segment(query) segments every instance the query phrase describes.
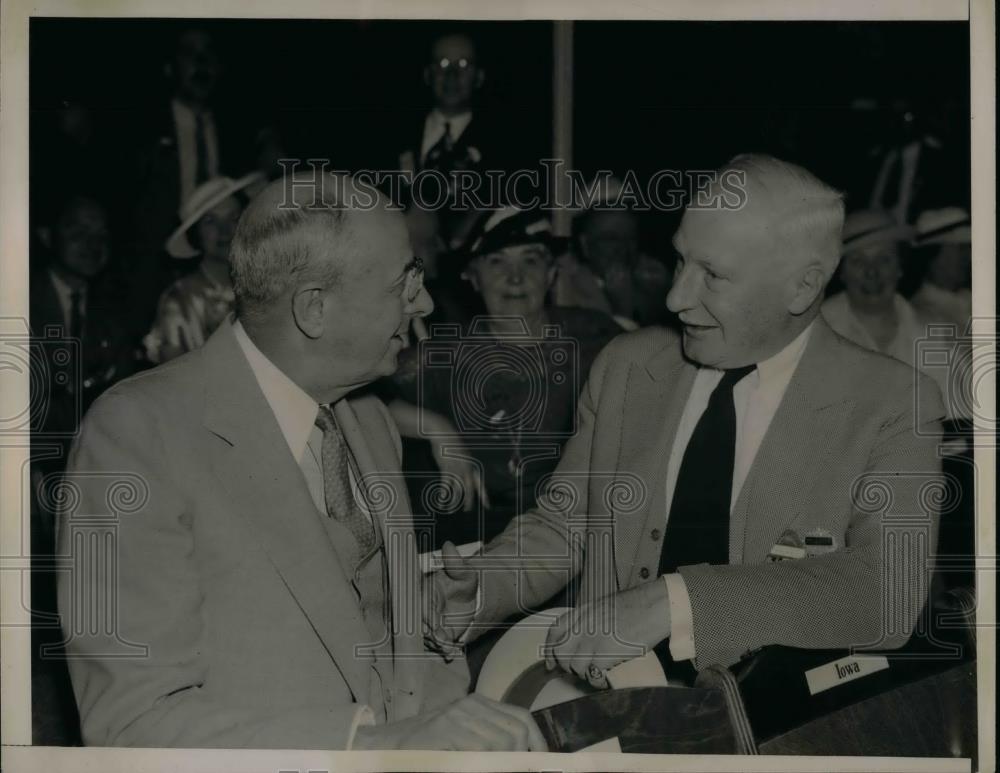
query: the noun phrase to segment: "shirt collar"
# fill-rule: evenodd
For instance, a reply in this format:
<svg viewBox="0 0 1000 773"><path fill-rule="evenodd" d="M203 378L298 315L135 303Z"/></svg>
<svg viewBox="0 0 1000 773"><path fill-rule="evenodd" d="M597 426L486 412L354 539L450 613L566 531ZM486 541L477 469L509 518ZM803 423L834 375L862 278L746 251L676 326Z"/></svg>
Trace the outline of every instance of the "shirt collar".
<svg viewBox="0 0 1000 773"><path fill-rule="evenodd" d="M78 288L74 288L60 276L58 272L50 269L48 272L52 282L57 292L68 300L74 292L80 293L81 297L85 298L87 294L87 285L85 284Z"/></svg>
<svg viewBox="0 0 1000 773"><path fill-rule="evenodd" d="M233 325L234 334L277 421L294 459L300 461L304 453L318 413L318 404L263 354L250 339L238 319Z"/></svg>
<svg viewBox="0 0 1000 773"><path fill-rule="evenodd" d="M467 111L451 116L446 116L439 110L435 108L430 113L428 117L428 128L439 127L443 133L445 123L449 123L450 135L454 141L461 135L472 120L472 114L471 110Z"/></svg>
<svg viewBox="0 0 1000 773"><path fill-rule="evenodd" d="M758 384L764 384L772 383L778 379L790 375L798 365L815 324L815 319L792 341L776 354L757 364Z"/></svg>

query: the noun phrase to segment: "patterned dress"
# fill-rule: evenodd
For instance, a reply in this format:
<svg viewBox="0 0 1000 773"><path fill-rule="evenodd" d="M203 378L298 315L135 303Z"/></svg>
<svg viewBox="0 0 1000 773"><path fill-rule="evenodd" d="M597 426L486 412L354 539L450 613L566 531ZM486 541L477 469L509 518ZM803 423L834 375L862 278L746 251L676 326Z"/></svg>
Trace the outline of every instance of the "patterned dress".
<svg viewBox="0 0 1000 773"><path fill-rule="evenodd" d="M148 359L156 365L199 347L225 319L234 308L235 298L231 285L220 283L210 277L202 266L196 271L179 279L167 288L160 297L156 318L152 328L143 341Z"/></svg>

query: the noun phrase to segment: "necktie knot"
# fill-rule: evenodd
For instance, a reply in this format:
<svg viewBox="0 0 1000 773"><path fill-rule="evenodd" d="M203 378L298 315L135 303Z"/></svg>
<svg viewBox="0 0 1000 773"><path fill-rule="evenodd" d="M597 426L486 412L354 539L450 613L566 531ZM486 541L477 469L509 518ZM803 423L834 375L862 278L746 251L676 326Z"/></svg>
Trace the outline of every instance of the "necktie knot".
<svg viewBox="0 0 1000 773"><path fill-rule="evenodd" d="M755 364L728 370L725 371L722 379L717 389L733 389L737 383L757 369Z"/></svg>
<svg viewBox="0 0 1000 773"><path fill-rule="evenodd" d="M332 409L327 405L320 405L317 416L315 420L315 425L323 431L324 435L337 429L337 423Z"/></svg>

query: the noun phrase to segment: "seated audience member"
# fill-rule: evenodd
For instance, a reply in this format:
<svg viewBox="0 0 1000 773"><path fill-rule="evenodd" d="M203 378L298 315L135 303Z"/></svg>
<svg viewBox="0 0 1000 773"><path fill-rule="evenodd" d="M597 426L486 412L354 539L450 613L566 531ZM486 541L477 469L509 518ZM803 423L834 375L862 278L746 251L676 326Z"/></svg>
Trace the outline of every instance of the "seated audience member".
<svg viewBox="0 0 1000 773"><path fill-rule="evenodd" d="M230 276L229 253L231 243L243 206L239 193L254 183L264 181L261 174L251 174L237 181L226 178L215 178L198 187L187 201L182 212L183 222L167 241L166 250L171 257L180 260L202 258L196 270L180 278L165 290L160 299L153 328L144 340L147 358L154 363L161 363L201 346L234 308L235 298Z"/></svg>
<svg viewBox="0 0 1000 773"><path fill-rule="evenodd" d="M828 298L822 306L822 314L830 326L839 334L865 348L886 354L912 366L917 364L916 355L918 342L928 336L927 321L897 290L903 275L903 261L913 234L913 227L897 224L890 213L880 210L862 210L850 214L845 221L843 237L843 252L839 272L845 290ZM931 369L928 373L940 381L939 386L946 391L946 369Z"/></svg>
<svg viewBox="0 0 1000 773"><path fill-rule="evenodd" d="M46 389L49 399L46 427L37 429L47 432L73 432L80 415L102 391L131 372L134 366L134 353L123 324L121 292L109 270L111 236L106 211L101 202L87 196L71 196L57 207L50 222L37 227L38 242L45 250L39 261L33 256L29 290L31 329L36 338L44 337L47 330L56 329L59 338L73 339L79 348L73 350L79 358L68 370L50 364L40 372L48 373L53 379L37 387ZM44 357L49 349L39 344L34 354Z"/></svg>
<svg viewBox="0 0 1000 773"><path fill-rule="evenodd" d="M958 207L950 207L941 209L924 211L918 218L915 225L916 234L913 243L915 260L923 269L923 282L910 299L910 303L929 321L935 324L954 324L960 336L965 333L972 315L971 286L971 226L968 212Z"/></svg>
<svg viewBox="0 0 1000 773"><path fill-rule="evenodd" d="M548 306L545 301L556 271L553 252L558 241L551 234L548 220L539 213L509 208L483 214L467 251L468 262L464 274L486 313L448 336L436 325L421 354L419 347L406 351L394 382L408 404L418 406L419 415L399 400L391 406L404 435L430 439L439 466L452 471L456 465L447 459L446 448L459 449L463 446L482 468L485 503L489 505L483 535L474 519L453 520L447 535L452 541L466 542L490 538L504 528L511 516L534 504L538 482L557 465L561 445L572 431L576 400L583 380L598 352L621 329L608 315L592 310ZM451 367L438 367L444 349Z"/></svg>
<svg viewBox="0 0 1000 773"><path fill-rule="evenodd" d="M466 566L479 567L481 601L469 621L473 636L551 597L575 577L578 581L575 607L553 623L547 641L547 662L606 687L606 669L653 648L670 674L681 679L714 664L729 666L772 644L803 649L891 649L906 644L927 598L928 555L933 555L939 515L935 499L923 492L942 481L938 444L944 410L935 383L912 368L839 337L818 312L841 255L843 197L803 168L765 155L737 156L722 169L745 174L747 199L742 209L687 209L673 240L680 259L667 304L683 323L682 335L656 326L618 336L597 355L579 402L576 434L568 441L549 489ZM473 612L467 587L447 596L456 616ZM633 496L614 496L624 486Z"/></svg>
<svg viewBox="0 0 1000 773"><path fill-rule="evenodd" d="M628 329L664 322L669 316L664 300L670 287L666 265L639 250L638 219L634 212L620 208L608 208L607 202L599 203L579 215L577 223L577 250L559 256L558 265L559 269L553 292L557 305L590 308L612 315L619 324Z"/></svg>

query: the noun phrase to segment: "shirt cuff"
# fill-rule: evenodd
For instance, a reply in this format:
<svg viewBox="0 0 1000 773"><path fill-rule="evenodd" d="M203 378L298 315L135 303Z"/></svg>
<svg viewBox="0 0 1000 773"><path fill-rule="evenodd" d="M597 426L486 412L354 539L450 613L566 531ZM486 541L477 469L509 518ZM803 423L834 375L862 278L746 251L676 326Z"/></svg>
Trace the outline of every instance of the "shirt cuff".
<svg viewBox="0 0 1000 773"><path fill-rule="evenodd" d="M474 613L469 625L464 631L458 639L456 643L459 645L464 645L467 641L472 631L472 627L476 621L476 617L482 608L482 585L480 581L477 585Z"/></svg>
<svg viewBox="0 0 1000 773"><path fill-rule="evenodd" d="M370 706L363 704L358 707L351 725L347 741L346 750L352 750L357 731L360 726L373 726L376 724L374 714Z"/></svg>
<svg viewBox="0 0 1000 773"><path fill-rule="evenodd" d="M675 661L692 660L696 655L693 628L693 613L685 581L679 573L671 573L664 576L668 597L671 621L671 632L669 644L670 654Z"/></svg>

